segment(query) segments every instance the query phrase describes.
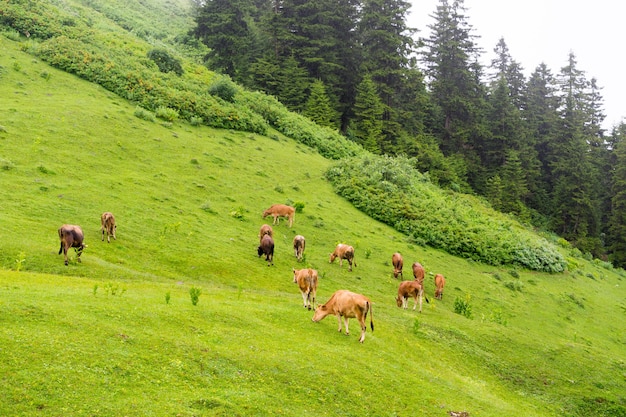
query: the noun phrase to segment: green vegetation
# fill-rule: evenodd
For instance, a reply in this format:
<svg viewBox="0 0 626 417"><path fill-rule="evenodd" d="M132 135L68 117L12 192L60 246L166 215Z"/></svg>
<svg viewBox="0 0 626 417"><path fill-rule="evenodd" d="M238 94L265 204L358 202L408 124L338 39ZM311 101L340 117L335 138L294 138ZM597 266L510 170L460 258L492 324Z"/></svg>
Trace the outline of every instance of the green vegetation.
<svg viewBox="0 0 626 417"><path fill-rule="evenodd" d="M0 186L6 193L0 218L0 351L0 415L361 415L417 414L444 417L451 410L486 416L620 415L624 409L624 310L624 273L575 256L578 274L517 273L525 291L511 292L492 276L511 270L469 261L415 243L413 239L366 216L336 194L324 178L330 163L312 150L273 131L273 139L244 132L196 127L175 120L170 128L136 117L136 104L50 67L18 50L19 44L0 37L2 68L12 68L1 75L2 155L13 167L0 172ZM369 332L361 346L353 319L351 337L337 334L334 320L313 324L292 281L291 268L297 266L290 243L296 233L307 237L305 264L320 271L319 303L325 301L335 289L346 288L366 294L373 300L376 332ZM431 272L444 272L448 282L443 301L431 300L421 315L398 309L393 301L398 282L392 278L389 255L399 250L407 263L418 260ZM268 268L255 252L262 211L274 202L301 201L306 207L290 230L283 222L274 229L277 245L274 267ZM58 254L57 228L65 222L82 225L88 246L79 265L71 255L67 268ZM328 262L328 254L339 240L354 244L359 264L352 273ZM117 214L119 238L109 244L100 240L99 214L107 209ZM455 312L454 300L471 293L471 320ZM189 302L192 287L203 293L196 306ZM51 74L49 81L37 76L44 70ZM426 292L432 296L433 284L427 279Z"/></svg>
<svg viewBox="0 0 626 417"><path fill-rule="evenodd" d="M465 410L471 416L623 416L626 409L623 349L625 332L624 271L571 249L566 241L544 250L561 252L571 272L547 273L490 264L450 255L369 216L335 193L325 177L339 167L328 160L364 153L359 147L287 110L273 98L239 90L233 104L216 97L219 106L232 106L233 114L257 114L270 137L246 130L217 129L187 121L186 113L168 101L133 100L54 68L37 58L38 42L13 35L0 38L0 167L0 187L3 191L0 231L0 415L181 415L409 415L444 416ZM319 271L318 302L325 302L335 289L344 288L367 294L374 303L375 332L368 331L364 345L358 344L358 325L351 319L351 336L339 335L333 318L314 324L292 279L292 267L309 266ZM443 301L433 300L432 274L424 282L430 299L422 314L398 309L393 301L397 288L388 259L395 250L403 253L406 265L419 260L429 273L444 273L447 283ZM461 202L456 211L472 228L494 213L452 192L442 192L412 170L399 177L395 168L409 162L398 158L384 172L388 190L403 184L426 187L428 198L452 211L451 201ZM282 221L275 229L275 266L269 267L256 253L262 211L275 202L302 206L291 229ZM128 35L120 41L110 22L93 18L85 40L107 39L92 50L102 54L116 43L144 58L151 78L157 72L168 88L179 76L161 73L145 56L152 47ZM87 245L79 264L72 252L67 268L58 252L57 228L65 222L82 225ZM352 272L328 262L328 254L339 240L355 246L358 265ZM112 210L118 220L117 241L101 242L99 215ZM70 31L82 22L64 19L41 19L40 33ZM125 26L140 25L106 2L88 2ZM44 2L3 2L4 21ZM304 261L297 263L290 243L297 233L308 238ZM165 36L160 21L151 26L144 24L141 37ZM152 117L160 107L176 110L181 117L166 121ZM203 92L217 76L198 67ZM507 287L507 273L523 286L521 292ZM186 61L184 77L197 77ZM511 230L530 233L511 221Z"/></svg>

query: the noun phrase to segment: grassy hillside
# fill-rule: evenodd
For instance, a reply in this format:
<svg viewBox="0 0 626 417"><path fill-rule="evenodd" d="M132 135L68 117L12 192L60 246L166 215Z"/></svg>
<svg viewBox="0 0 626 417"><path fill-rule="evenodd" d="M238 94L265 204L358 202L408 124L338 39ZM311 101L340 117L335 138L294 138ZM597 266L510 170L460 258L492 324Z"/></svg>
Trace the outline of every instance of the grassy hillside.
<svg viewBox="0 0 626 417"><path fill-rule="evenodd" d="M249 133L146 121L134 116L135 106L100 88L54 69L19 51L17 43L0 37L0 187L3 191L0 219L0 415L406 415L445 416L450 411L466 411L472 416L625 415L625 283L621 273L579 259L572 273L550 275L485 266L410 243L405 236L363 214L335 194L323 177L329 162L310 149L272 132L270 138ZM304 265L320 270L318 301L323 302L339 287L363 293L373 299L375 330L359 345L357 323L351 319L351 337L337 334L335 318L313 324L292 281L291 268ZM419 260L430 273L443 273L448 281L443 301L434 301L431 274L425 287L431 301L421 314L396 308L394 300L398 282L392 278L390 260L393 251L403 252L406 264ZM291 230L282 222L276 228L275 266L269 267L256 256L257 234L262 223L261 212L272 203L305 203ZM57 228L65 222L82 225L88 245L81 264L72 260L67 268L58 252ZM337 242L354 244L358 265L352 273L326 260ZM99 214L110 209L118 218L118 241L100 242ZM297 232L307 237L306 261L299 265L292 254L291 240ZM471 308L471 318L455 313L455 304ZM202 290L198 305L191 304L190 288Z"/></svg>

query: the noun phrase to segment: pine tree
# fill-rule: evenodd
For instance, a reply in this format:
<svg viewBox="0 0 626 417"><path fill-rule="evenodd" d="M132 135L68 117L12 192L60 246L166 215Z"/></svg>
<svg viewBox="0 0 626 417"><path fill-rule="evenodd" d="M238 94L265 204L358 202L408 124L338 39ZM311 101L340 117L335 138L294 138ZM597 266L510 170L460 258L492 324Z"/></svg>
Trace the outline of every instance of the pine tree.
<svg viewBox="0 0 626 417"><path fill-rule="evenodd" d="M621 123L614 132L612 139L615 159L614 168L614 172L612 176L612 194L609 224L607 235L607 242L611 260L616 267L626 268L626 139L626 123Z"/></svg>
<svg viewBox="0 0 626 417"><path fill-rule="evenodd" d="M337 116L326 93L326 89L323 82L320 80L316 80L311 86L311 91L304 110L304 115L308 117L319 125L333 128L337 128Z"/></svg>
<svg viewBox="0 0 626 417"><path fill-rule="evenodd" d="M375 153L380 153L381 149L383 122L384 107L377 93L375 85L370 76L365 76L361 83L357 87L357 92L354 107L354 116L351 125L351 130L355 140L368 150Z"/></svg>

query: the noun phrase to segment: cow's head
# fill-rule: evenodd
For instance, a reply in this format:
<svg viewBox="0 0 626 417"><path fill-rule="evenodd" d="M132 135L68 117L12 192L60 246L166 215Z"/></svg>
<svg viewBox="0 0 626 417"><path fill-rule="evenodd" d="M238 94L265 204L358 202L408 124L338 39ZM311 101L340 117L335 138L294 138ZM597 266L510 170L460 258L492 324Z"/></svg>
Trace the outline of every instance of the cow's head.
<svg viewBox="0 0 626 417"><path fill-rule="evenodd" d="M325 304L323 305L318 305L318 306L315 310L314 315L312 319L313 322L318 322L324 318L329 314L326 306Z"/></svg>
<svg viewBox="0 0 626 417"><path fill-rule="evenodd" d="M402 307L403 305L403 296L402 298L399 294L396 298L396 302L398 307Z"/></svg>
<svg viewBox="0 0 626 417"><path fill-rule="evenodd" d="M293 277L293 283L297 283L297 273L300 271L293 268L292 268L294 276Z"/></svg>
<svg viewBox="0 0 626 417"><path fill-rule="evenodd" d="M331 255L330 253L329 263L332 263L335 259L337 257L336 253L332 253Z"/></svg>
<svg viewBox="0 0 626 417"><path fill-rule="evenodd" d="M258 246L258 251L257 249L258 255L259 257L263 255L263 250L261 246Z"/></svg>

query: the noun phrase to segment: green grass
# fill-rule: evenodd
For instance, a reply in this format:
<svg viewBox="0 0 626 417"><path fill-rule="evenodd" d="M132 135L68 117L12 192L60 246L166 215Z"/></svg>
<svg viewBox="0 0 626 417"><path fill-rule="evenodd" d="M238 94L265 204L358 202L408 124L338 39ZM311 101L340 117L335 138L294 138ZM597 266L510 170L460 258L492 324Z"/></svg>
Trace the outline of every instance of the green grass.
<svg viewBox="0 0 626 417"><path fill-rule="evenodd" d="M509 277L510 267L499 268L458 258L436 250L411 244L407 237L361 213L335 194L323 176L330 163L312 150L273 131L269 136L136 118L136 104L50 67L19 51L17 43L0 36L0 191L0 415L152 415L156 416L235 415L303 415L447 416L449 411L467 411L472 416L623 416L625 412L626 368L624 361L626 297L624 272L603 268L601 264L576 259L577 270L555 275L517 270L519 277ZM374 303L375 332L368 331L363 345L358 343L358 325L351 319L351 336L338 335L334 317L314 324L292 279L291 268L305 264L320 271L318 302L324 302L336 289L345 288L368 295ZM426 291L430 301L421 314L396 308L394 299L398 283L392 276L391 253L402 252L407 265L418 260L427 269ZM275 266L270 267L255 255L262 211L273 203L305 203L291 230L283 221L275 228ZM67 268L58 252L57 228L65 222L82 225L88 246L78 264L73 253ZM352 273L328 262L328 255L339 241L355 245L357 266ZM100 242L99 214L111 210L118 220L117 241ZM290 245L295 233L307 237L306 262L298 265ZM434 300L432 273L444 273L447 281L443 301ZM469 297L473 319L454 313L454 299ZM190 288L202 290L196 307L191 303Z"/></svg>

